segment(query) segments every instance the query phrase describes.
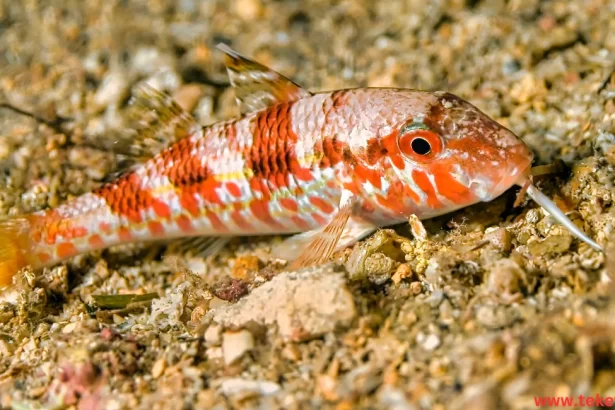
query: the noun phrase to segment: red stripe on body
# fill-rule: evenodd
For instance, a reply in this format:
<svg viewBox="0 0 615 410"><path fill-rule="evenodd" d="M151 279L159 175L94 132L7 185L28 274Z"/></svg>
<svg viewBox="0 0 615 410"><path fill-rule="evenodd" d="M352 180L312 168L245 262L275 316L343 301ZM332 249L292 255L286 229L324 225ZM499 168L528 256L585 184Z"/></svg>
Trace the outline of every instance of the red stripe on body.
<svg viewBox="0 0 615 410"><path fill-rule="evenodd" d="M179 228L185 233L190 233L194 231L194 227L192 225L190 218L187 216L182 214L175 219L175 221Z"/></svg>
<svg viewBox="0 0 615 410"><path fill-rule="evenodd" d="M70 257L77 254L78 252L77 248L72 243L68 242L63 242L58 245L56 249L58 257L62 259Z"/></svg>
<svg viewBox="0 0 615 410"><path fill-rule="evenodd" d="M466 204L471 202L476 198L470 189L462 184L453 177L450 172L442 167L434 167L433 173L436 186L439 193L446 198L457 204Z"/></svg>
<svg viewBox="0 0 615 410"><path fill-rule="evenodd" d="M246 219L243 215L241 209L242 205L238 203L236 207L235 206L236 209L231 212L231 218L236 225L242 229L247 232L249 232L253 231L253 227Z"/></svg>
<svg viewBox="0 0 615 410"><path fill-rule="evenodd" d="M422 171L416 169L412 171L412 177L414 181L417 185L427 196L427 204L431 207L435 209L442 208L443 205L438 198L434 187L426 174Z"/></svg>
<svg viewBox="0 0 615 410"><path fill-rule="evenodd" d="M310 197L309 199L310 203L316 207L324 213L329 214L333 213L335 210L335 208L330 202L326 201L319 197Z"/></svg>
<svg viewBox="0 0 615 410"><path fill-rule="evenodd" d="M137 173L133 172L125 175L112 183L106 184L93 193L103 198L114 213L127 217L131 222L136 223L142 222L141 211L151 208L155 201L148 190L142 188L142 182Z"/></svg>
<svg viewBox="0 0 615 410"><path fill-rule="evenodd" d="M133 237L133 236L130 230L126 227L120 227L118 230L118 236L121 242L128 242L132 241Z"/></svg>
<svg viewBox="0 0 615 410"><path fill-rule="evenodd" d="M238 185L234 182L227 182L225 185L226 188L231 195L235 197L241 197L241 191Z"/></svg>
<svg viewBox="0 0 615 410"><path fill-rule="evenodd" d="M94 248L100 248L104 246L105 244L103 240L100 235L96 234L92 234L88 239L88 243Z"/></svg>
<svg viewBox="0 0 615 410"><path fill-rule="evenodd" d="M304 230L309 230L311 227L309 223L299 216L298 215L294 215L290 218L296 226L300 229L306 231Z"/></svg>
<svg viewBox="0 0 615 410"><path fill-rule="evenodd" d="M283 198L279 199L279 202L282 207L289 211L293 212L297 212L298 210L298 206L297 202L294 198L290 198L286 197L287 198Z"/></svg>
<svg viewBox="0 0 615 410"><path fill-rule="evenodd" d="M149 221L148 224L148 228L152 235L158 237L163 236L165 232L163 225L160 222L156 221Z"/></svg>
<svg viewBox="0 0 615 410"><path fill-rule="evenodd" d="M271 187L274 191L288 186L286 179L290 176L302 181L311 181L313 177L310 169L301 167L294 152L298 137L293 131L290 110L293 103L283 103L262 111L256 115L251 124L253 137L251 146L244 151L245 165L254 172L249 184L254 192L263 194L261 199L253 199L248 206L256 218L270 226L278 228L285 228L272 217L268 208L268 203L271 198ZM298 208L296 202L293 198L286 197L279 200L281 206L292 212L296 212Z"/></svg>
<svg viewBox="0 0 615 410"><path fill-rule="evenodd" d="M42 264L45 264L51 261L52 260L52 256L50 254L43 252L38 252L36 255L39 260Z"/></svg>

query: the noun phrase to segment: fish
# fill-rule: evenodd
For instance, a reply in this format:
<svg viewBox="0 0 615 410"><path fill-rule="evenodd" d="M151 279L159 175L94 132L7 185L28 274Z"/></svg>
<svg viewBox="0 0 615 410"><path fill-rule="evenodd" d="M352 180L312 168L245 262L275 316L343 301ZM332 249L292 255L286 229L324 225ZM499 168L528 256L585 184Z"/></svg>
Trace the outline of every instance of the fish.
<svg viewBox="0 0 615 410"><path fill-rule="evenodd" d="M403 223L412 215L424 220L478 203L490 201L515 185L523 186L528 195L577 237L599 251L603 249L568 219L565 214L530 182L530 170L534 156L525 143L512 132L463 99L446 91L433 92L401 88L357 88L313 93L284 76L222 44L217 47L225 54L226 69L240 109L239 117L203 127L168 95L143 84L134 89L133 104L145 114L153 114L155 121L148 127L139 131L130 145L137 162L97 189L52 208L0 220L0 285L9 286L15 273L27 266L35 270L52 266L74 256L120 244L186 238L202 241L204 251L214 255L235 236L295 234L280 244L273 253L288 260L295 269L326 262L335 251L354 244L380 228Z"/></svg>

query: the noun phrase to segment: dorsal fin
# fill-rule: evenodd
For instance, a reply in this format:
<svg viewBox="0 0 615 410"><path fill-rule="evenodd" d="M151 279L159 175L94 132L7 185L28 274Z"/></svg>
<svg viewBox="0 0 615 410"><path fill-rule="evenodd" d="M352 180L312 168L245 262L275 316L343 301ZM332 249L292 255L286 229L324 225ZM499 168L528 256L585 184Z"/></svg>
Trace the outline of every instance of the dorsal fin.
<svg viewBox="0 0 615 410"><path fill-rule="evenodd" d="M260 110L279 103L294 101L312 94L279 73L241 55L226 45L221 43L216 47L226 54L226 66L230 81L235 90L237 100L242 114Z"/></svg>
<svg viewBox="0 0 615 410"><path fill-rule="evenodd" d="M140 162L151 158L177 141L191 134L199 131L201 127L195 119L175 102L172 97L157 90L145 83L141 83L133 90L132 107L130 114L131 118L137 123L137 133L131 140L128 149L128 155Z"/></svg>

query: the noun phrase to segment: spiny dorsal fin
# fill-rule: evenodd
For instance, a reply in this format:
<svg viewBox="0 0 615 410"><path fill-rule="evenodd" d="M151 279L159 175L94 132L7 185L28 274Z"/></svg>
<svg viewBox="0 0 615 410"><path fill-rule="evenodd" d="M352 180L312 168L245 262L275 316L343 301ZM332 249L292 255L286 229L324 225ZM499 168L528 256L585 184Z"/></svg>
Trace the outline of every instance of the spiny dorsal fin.
<svg viewBox="0 0 615 410"><path fill-rule="evenodd" d="M226 45L221 43L216 47L226 54L226 66L230 81L235 90L237 100L242 114L260 110L279 103L294 101L312 94L279 73L241 55Z"/></svg>
<svg viewBox="0 0 615 410"><path fill-rule="evenodd" d="M128 154L140 161L148 160L177 141L191 134L199 131L201 127L195 119L175 102L172 97L157 90L143 82L133 90L131 117L138 123L137 134L130 142Z"/></svg>

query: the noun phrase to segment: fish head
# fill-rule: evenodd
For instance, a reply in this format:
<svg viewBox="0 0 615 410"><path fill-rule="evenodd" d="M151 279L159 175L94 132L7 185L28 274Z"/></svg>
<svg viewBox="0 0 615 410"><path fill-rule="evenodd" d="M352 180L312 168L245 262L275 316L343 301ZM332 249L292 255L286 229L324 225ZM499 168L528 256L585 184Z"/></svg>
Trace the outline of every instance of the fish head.
<svg viewBox="0 0 615 410"><path fill-rule="evenodd" d="M387 133L380 138L378 145L386 156L397 180L403 184L404 202L408 195L414 198L412 202L419 203L416 213L420 216L435 216L482 201L490 201L514 185L526 180L529 174L533 155L526 145L509 130L492 119L468 102L448 92L423 93L419 92L407 92L405 96L408 108L407 112L403 112L403 99L399 100L395 119ZM422 104L415 103L418 98Z"/></svg>

